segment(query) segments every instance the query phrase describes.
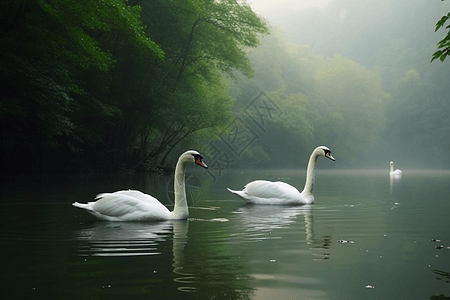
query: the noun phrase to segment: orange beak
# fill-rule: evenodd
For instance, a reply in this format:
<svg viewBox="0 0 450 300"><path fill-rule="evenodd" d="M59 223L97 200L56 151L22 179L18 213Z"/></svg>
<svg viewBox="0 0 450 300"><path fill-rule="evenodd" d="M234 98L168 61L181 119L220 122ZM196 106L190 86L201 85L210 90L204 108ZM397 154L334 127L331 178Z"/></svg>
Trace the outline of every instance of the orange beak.
<svg viewBox="0 0 450 300"><path fill-rule="evenodd" d="M209 168L208 167L205 163L202 162L200 158L197 158L196 162L195 163L205 168Z"/></svg>

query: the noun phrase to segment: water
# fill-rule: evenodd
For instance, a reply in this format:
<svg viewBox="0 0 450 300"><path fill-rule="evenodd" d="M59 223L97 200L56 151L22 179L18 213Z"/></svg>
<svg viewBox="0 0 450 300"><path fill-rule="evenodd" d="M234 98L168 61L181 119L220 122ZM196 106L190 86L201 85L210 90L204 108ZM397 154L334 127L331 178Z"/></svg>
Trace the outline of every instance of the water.
<svg viewBox="0 0 450 300"><path fill-rule="evenodd" d="M226 191L226 186L237 190L252 179L282 180L302 189L305 173L294 171L240 172L230 170L212 182L211 177L195 169L187 176L191 218L187 221L152 223L120 223L96 221L92 216L71 206L70 202L91 200L96 193L131 188L151 193L170 206L173 194L166 187L171 185L171 176L152 176L143 174L112 176L27 176L3 179L1 188L0 253L2 258L0 299L315 299L434 299L440 295L450 296L450 253L449 214L450 172L422 172L405 170L401 180L391 180L385 171L316 171L315 205L298 207L248 206Z"/></svg>

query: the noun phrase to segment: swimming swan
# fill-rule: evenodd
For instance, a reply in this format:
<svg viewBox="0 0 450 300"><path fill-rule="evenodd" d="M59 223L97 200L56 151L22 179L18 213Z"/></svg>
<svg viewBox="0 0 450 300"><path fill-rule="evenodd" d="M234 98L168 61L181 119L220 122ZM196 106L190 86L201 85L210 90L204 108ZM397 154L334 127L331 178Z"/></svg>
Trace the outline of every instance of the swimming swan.
<svg viewBox="0 0 450 300"><path fill-rule="evenodd" d="M398 169L394 171L394 164L392 160L390 163L390 175L401 175L402 173L403 172L399 169Z"/></svg>
<svg viewBox="0 0 450 300"><path fill-rule="evenodd" d="M315 166L319 156L324 156L334 161L335 161L328 147L323 146L318 146L312 153L310 157L307 169L306 182L303 190L301 193L294 187L286 183L278 181L277 182L273 182L262 180L257 180L247 184L242 191L235 191L228 188L228 191L237 195L248 203L253 204L289 205L295 205L310 204L314 202L313 189L315 178Z"/></svg>
<svg viewBox="0 0 450 300"><path fill-rule="evenodd" d="M112 193L105 193L97 195L94 202L90 202L83 204L76 202L71 205L84 209L96 217L101 220L114 221L157 221L183 219L187 219L189 214L186 197L185 188L185 171L188 164L195 163L207 169L207 165L202 161L202 157L197 151L191 150L182 154L178 160L175 171L174 183L175 201L174 210L171 212L160 202L155 198L136 190L125 190Z"/></svg>

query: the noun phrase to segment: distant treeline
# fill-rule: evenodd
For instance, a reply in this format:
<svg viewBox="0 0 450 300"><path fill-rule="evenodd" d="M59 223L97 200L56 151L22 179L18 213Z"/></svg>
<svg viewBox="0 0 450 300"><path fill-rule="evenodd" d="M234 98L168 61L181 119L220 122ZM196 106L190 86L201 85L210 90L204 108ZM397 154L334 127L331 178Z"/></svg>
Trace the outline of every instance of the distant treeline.
<svg viewBox="0 0 450 300"><path fill-rule="evenodd" d="M389 160L394 160L399 168L450 168L450 156L444 153L450 152L450 71L448 59L443 62L437 60L430 62L439 42L447 32L441 30L435 33L435 25L441 15L449 16L450 2L438 2L433 5L427 0L420 0L412 6L408 0L384 1L382 5L377 1L340 0L331 2L325 13L309 11L296 15L296 28L272 28L270 35L263 38L261 46L250 51L249 58L256 75L252 79L236 74L238 79L231 86L230 93L236 102L236 112L243 111L251 100L262 90L283 112L275 117L272 126L267 125L264 132L258 131L259 139L252 144L243 155L248 155L245 160L258 159L260 164L282 167L304 167L312 149L319 145L327 145L333 152L336 162L323 167L352 168L389 168ZM359 8L343 21L339 13L349 7ZM387 10L399 18L391 18L384 15ZM363 18L356 17L359 11L366 12ZM314 48L304 45L307 39ZM293 36L298 31L305 35Z"/></svg>
<svg viewBox="0 0 450 300"><path fill-rule="evenodd" d="M237 70L251 77L252 71L245 50L258 45L260 36L268 33L267 25L243 1L233 0L166 1L112 0L104 1L52 0L7 0L0 2L0 161L2 170L31 171L62 170L116 170L124 168L146 169L164 163L170 151L199 131L209 137L230 119L232 102L224 75Z"/></svg>

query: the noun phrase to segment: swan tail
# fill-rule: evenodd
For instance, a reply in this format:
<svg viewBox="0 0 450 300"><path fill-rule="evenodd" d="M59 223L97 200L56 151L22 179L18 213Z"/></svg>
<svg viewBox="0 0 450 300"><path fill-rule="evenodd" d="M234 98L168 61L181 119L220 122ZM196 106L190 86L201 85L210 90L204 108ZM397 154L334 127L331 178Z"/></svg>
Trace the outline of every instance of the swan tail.
<svg viewBox="0 0 450 300"><path fill-rule="evenodd" d="M88 202L88 204L84 204L76 202L72 203L72 205L74 205L72 206L83 209L90 211L92 211L92 209L89 204Z"/></svg>
<svg viewBox="0 0 450 300"><path fill-rule="evenodd" d="M245 201L245 195L244 191L239 191L233 190L229 188L227 188L228 191L244 199Z"/></svg>
<svg viewBox="0 0 450 300"><path fill-rule="evenodd" d="M238 191L233 190L229 188L227 188L228 191L234 194L238 194Z"/></svg>
<svg viewBox="0 0 450 300"><path fill-rule="evenodd" d="M229 188L227 188L228 191L236 195L240 198L244 200L245 202L249 203L253 203L253 202L244 191L236 191Z"/></svg>

